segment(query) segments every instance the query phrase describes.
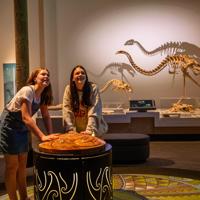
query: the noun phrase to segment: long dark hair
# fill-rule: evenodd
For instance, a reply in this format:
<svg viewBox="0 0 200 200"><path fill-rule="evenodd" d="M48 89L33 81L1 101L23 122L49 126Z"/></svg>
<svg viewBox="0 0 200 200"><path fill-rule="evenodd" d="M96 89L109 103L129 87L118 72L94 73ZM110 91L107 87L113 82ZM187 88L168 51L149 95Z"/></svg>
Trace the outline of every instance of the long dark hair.
<svg viewBox="0 0 200 200"><path fill-rule="evenodd" d="M53 101L52 88L50 81L49 84L47 87L45 87L41 95L41 100L40 104L43 105L51 105ZM28 79L26 83L28 85L35 85L35 81L34 81L37 76L38 75L40 71L45 70L48 72L49 76L50 76L49 70L47 68L43 67L36 67L32 72Z"/></svg>
<svg viewBox="0 0 200 200"><path fill-rule="evenodd" d="M91 100L90 98L92 86L91 87L91 82L88 81L88 76L86 71L84 67L80 65L78 65L73 68L73 69L70 76L70 85L71 101L71 105L74 112L80 111L79 110L79 103L81 103L83 106L87 107L91 106ZM84 70L86 76L86 80L84 85L83 88L82 101L80 102L79 101L78 91L76 87L75 82L73 80L74 71L78 68L80 68Z"/></svg>

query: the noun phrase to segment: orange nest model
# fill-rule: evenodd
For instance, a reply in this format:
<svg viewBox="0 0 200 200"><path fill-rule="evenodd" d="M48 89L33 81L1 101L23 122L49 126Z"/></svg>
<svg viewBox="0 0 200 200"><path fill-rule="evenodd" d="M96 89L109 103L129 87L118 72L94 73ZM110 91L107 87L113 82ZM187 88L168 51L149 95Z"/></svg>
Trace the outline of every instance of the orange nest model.
<svg viewBox="0 0 200 200"><path fill-rule="evenodd" d="M39 149L41 152L54 153L66 153L72 151L82 150L86 150L94 148L94 149L104 147L105 145L105 141L98 138L90 135L88 134L84 134L73 132L75 133L70 133L60 134L58 138L54 140L46 142L40 143L39 145Z"/></svg>

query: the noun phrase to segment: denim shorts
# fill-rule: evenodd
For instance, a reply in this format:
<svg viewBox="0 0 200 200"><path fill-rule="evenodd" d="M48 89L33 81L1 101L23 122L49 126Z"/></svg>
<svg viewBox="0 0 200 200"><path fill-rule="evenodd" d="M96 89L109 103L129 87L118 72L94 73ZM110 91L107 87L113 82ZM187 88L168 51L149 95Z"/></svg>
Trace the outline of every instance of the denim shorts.
<svg viewBox="0 0 200 200"><path fill-rule="evenodd" d="M28 152L28 130L26 126L22 120L21 116L21 112L11 112L5 109L4 110L1 115L0 120L0 151L4 154L17 154L25 152Z"/></svg>

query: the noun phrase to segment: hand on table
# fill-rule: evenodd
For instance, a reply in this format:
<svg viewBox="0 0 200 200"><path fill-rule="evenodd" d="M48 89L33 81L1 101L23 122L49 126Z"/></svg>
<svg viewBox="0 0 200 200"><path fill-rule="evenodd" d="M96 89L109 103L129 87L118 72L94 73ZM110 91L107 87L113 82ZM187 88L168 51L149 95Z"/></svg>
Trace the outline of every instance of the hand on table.
<svg viewBox="0 0 200 200"><path fill-rule="evenodd" d="M44 135L41 139L42 142L47 141L49 141L57 139L60 134L52 134L48 135Z"/></svg>
<svg viewBox="0 0 200 200"><path fill-rule="evenodd" d="M95 136L95 133L90 131L83 131L79 133L90 135L93 136Z"/></svg>

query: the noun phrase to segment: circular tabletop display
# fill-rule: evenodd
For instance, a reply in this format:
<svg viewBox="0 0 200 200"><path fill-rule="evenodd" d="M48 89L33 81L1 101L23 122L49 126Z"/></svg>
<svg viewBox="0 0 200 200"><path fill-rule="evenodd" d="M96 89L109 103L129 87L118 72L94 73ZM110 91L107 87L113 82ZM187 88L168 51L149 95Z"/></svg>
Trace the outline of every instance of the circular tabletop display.
<svg viewBox="0 0 200 200"><path fill-rule="evenodd" d="M105 141L97 137L87 134L73 132L71 133L72 132L68 133L60 134L58 138L54 140L46 142L43 142L39 144L39 151L41 152L55 154L67 154L69 153L82 154L90 152L99 151L104 149L105 147Z"/></svg>

